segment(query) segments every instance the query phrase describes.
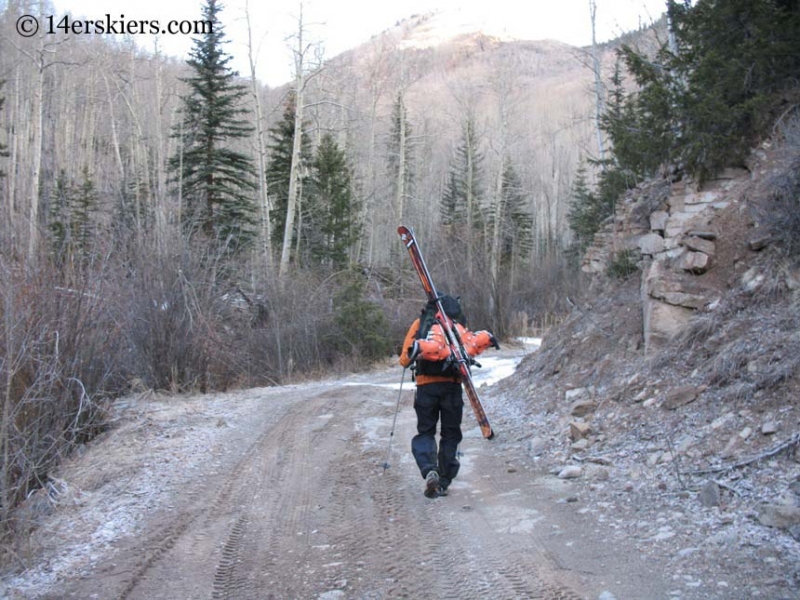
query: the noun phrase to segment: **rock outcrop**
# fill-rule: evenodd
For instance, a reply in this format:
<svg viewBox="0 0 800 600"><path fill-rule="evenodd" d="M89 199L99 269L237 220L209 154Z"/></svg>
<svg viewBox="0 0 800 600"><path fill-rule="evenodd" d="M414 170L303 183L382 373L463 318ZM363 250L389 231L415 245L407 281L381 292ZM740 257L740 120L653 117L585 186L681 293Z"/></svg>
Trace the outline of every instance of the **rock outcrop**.
<svg viewBox="0 0 800 600"><path fill-rule="evenodd" d="M702 187L682 181L670 183L664 179L630 191L618 205L616 214L605 222L585 256L582 268L586 273L602 273L622 252L633 253L642 268L641 301L643 316L643 334L645 355L651 355L684 329L695 312L714 302L722 294L716 284L707 282L703 277L715 264L720 237L729 233L720 230L717 219L721 211L740 200L740 187L750 179L749 171L742 169L729 169Z"/></svg>

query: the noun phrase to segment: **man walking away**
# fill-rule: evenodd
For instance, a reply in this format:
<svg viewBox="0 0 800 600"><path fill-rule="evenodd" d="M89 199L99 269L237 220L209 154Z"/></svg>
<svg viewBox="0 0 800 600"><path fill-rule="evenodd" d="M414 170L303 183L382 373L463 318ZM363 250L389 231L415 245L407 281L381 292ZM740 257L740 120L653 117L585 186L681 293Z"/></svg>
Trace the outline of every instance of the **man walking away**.
<svg viewBox="0 0 800 600"><path fill-rule="evenodd" d="M414 407L417 417L417 434L412 440L412 452L425 484L424 495L429 498L447 495L448 487L459 471L458 447L462 439L461 425L464 405L462 393L461 378L457 363L453 360L443 327L438 321L436 303L431 301L423 310L421 316L412 323L406 335L400 357L400 363L404 368L414 364L416 387ZM458 299L447 295L441 297L442 308L453 322L468 357L475 357L490 346L499 349L499 345L493 335L487 331L472 332L466 328L466 321ZM437 449L436 430L440 421L440 441Z"/></svg>

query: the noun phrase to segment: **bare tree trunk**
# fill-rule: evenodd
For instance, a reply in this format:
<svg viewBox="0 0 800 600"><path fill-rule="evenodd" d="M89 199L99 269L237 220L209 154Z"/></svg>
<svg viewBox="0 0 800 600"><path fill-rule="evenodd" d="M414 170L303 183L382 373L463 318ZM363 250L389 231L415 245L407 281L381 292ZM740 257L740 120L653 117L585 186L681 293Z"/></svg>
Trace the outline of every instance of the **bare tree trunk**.
<svg viewBox="0 0 800 600"><path fill-rule="evenodd" d="M109 114L109 121L112 138L112 144L117 165L121 182L124 178L124 167L121 154L114 111L114 100L111 93L108 77L103 70L102 75L106 91Z"/></svg>
<svg viewBox="0 0 800 600"><path fill-rule="evenodd" d="M294 52L295 58L295 106L294 133L286 216L281 256L279 268L279 277L284 278L288 272L292 243L292 236L295 226L295 217L297 209L302 141L302 133L304 100L303 96L305 85L305 54L307 49L304 45L303 36L304 32L303 13L303 6L301 2L298 23L297 47Z"/></svg>
<svg viewBox="0 0 800 600"><path fill-rule="evenodd" d="M601 69L598 46L596 40L596 17L597 5L596 0L589 0L592 36L592 59L595 87L595 125L598 148L598 156L601 161L605 159L605 151L603 133L600 126L601 122L601 117L605 109L604 95L604 91L601 74Z"/></svg>
<svg viewBox="0 0 800 600"><path fill-rule="evenodd" d="M499 275L500 253L502 226L505 210L505 200L503 192L503 182L505 158L501 157L496 179L494 192L495 200L493 214L493 225L491 238L490 257L490 272L493 285L498 281Z"/></svg>
<svg viewBox="0 0 800 600"><path fill-rule="evenodd" d="M496 71L493 85L498 101L498 119L496 152L498 159L493 202L491 208L493 216L493 224L491 235L486 236L489 240L489 267L491 291L489 299L489 312L494 330L501 333L503 328L501 310L500 266L501 258L501 240L506 209L503 186L506 162L509 156L510 141L509 120L509 115L513 108L513 100L512 96L516 74L514 70L504 65L499 65Z"/></svg>
<svg viewBox="0 0 800 600"><path fill-rule="evenodd" d="M183 207L183 198L182 194L183 190L183 150L184 146L181 142L178 147L179 160L178 169L179 177L177 177L177 223L182 225L183 213L182 215ZM183 122L181 119L179 127L179 139L183 139L184 134L183 129Z"/></svg>
<svg viewBox="0 0 800 600"><path fill-rule="evenodd" d="M158 46L156 44L155 53L156 75L156 138L156 164L157 174L155 204L154 208L155 214L156 244L158 249L163 253L166 247L167 227L166 188L167 188L165 167L166 163L165 158L164 138L162 118L163 94L163 64L160 58Z"/></svg>
<svg viewBox="0 0 800 600"><path fill-rule="evenodd" d="M31 171L31 189L28 221L29 219L28 260L29 264L36 264L39 246L40 183L43 147L43 129L45 61L45 51L44 34L41 33L39 50L36 56L37 76L34 98L34 111L33 152ZM40 1L40 10L44 9Z"/></svg>
<svg viewBox="0 0 800 600"><path fill-rule="evenodd" d="M358 241L356 255L360 256L365 255L366 264L373 265L375 258L375 246L378 234L378 220L376 216L375 204L377 193L377 183L378 179L376 166L377 124L378 105L383 94L388 77L388 66L387 59L392 50L386 46L386 41L382 39L380 48L369 67L370 78L369 80L371 97L370 114L370 132L367 156L367 174L366 179L368 183L365 200L362 205L361 214L361 221L364 225L364 232ZM366 252L362 249L365 235L367 239L367 247Z"/></svg>
<svg viewBox="0 0 800 600"><path fill-rule="evenodd" d="M17 127L17 120L20 114L20 82L19 65L15 70L15 89L13 113L11 117L11 140L10 159L7 177L7 193L8 215L7 214L9 228L8 235L16 238L17 234L16 196L17 182L17 167L19 159L19 136L16 131Z"/></svg>
<svg viewBox="0 0 800 600"><path fill-rule="evenodd" d="M264 132L262 114L262 106L258 82L256 75L257 55L254 51L252 36L252 28L249 10L249 2L245 2L245 16L247 25L248 43L248 55L251 77L251 82L254 107L254 114L258 162L258 189L263 241L263 250L267 274L273 270L272 257L270 211L270 204L267 191L266 174L266 146L264 140Z"/></svg>
<svg viewBox="0 0 800 600"><path fill-rule="evenodd" d="M365 234L368 235L368 249L366 255L366 261L368 265L372 266L374 258L374 249L376 234L376 220L374 216L374 210L370 210L375 201L377 177L376 163L376 140L377 106L379 99L379 93L373 82L373 96L371 105L370 122L370 135L368 153L368 174L369 188L366 200L362 206L362 221L365 225ZM364 234L361 235L358 244L358 254L360 255ZM366 224L369 223L369 230L366 232Z"/></svg>
<svg viewBox="0 0 800 600"><path fill-rule="evenodd" d="M135 157L136 166L132 173L133 180L135 184L136 212L136 234L137 240L142 241L145 228L147 224L147 217L152 209L153 199L153 188L151 178L151 156L147 146L147 131L142 125L140 114L144 103L140 101L136 73L136 55L137 47L131 43L130 68L132 104L131 110L136 127L136 135L134 139Z"/></svg>

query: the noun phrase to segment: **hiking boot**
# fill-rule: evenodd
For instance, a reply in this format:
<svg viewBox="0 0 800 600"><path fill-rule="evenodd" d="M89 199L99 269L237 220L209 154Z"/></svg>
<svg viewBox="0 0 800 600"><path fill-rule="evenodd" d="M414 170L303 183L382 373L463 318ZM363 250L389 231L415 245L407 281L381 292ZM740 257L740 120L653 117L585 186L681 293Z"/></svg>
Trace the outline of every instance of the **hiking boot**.
<svg viewBox="0 0 800 600"><path fill-rule="evenodd" d="M440 489L439 476L437 471L431 469L426 477L426 487L424 493L425 496L429 498L434 498L438 496Z"/></svg>
<svg viewBox="0 0 800 600"><path fill-rule="evenodd" d="M438 493L439 496L447 496L448 494L448 490L447 486L440 486Z"/></svg>

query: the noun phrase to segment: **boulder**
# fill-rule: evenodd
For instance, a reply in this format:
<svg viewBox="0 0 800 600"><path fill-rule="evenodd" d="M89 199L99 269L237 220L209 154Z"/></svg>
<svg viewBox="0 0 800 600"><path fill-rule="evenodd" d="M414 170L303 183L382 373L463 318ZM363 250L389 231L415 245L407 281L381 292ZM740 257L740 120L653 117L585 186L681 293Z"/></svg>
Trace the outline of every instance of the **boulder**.
<svg viewBox="0 0 800 600"><path fill-rule="evenodd" d="M698 237L687 235L682 239L681 244L689 250L696 252L702 252L712 257L715 253L715 243L712 241Z"/></svg>
<svg viewBox="0 0 800 600"><path fill-rule="evenodd" d="M682 212L684 211L685 205L684 200L685 194L677 193L669 197L667 202L671 213Z"/></svg>
<svg viewBox="0 0 800 600"><path fill-rule="evenodd" d="M589 448L590 444L589 440L585 438L578 440L571 444L570 449L573 452L584 452Z"/></svg>
<svg viewBox="0 0 800 600"><path fill-rule="evenodd" d="M704 229L692 229L686 232L688 236L695 237L707 240L714 241L719 238L719 232L712 228L708 228Z"/></svg>
<svg viewBox="0 0 800 600"><path fill-rule="evenodd" d="M650 216L650 229L653 231L658 231L663 232L666 228L669 215L666 211L654 211Z"/></svg>
<svg viewBox="0 0 800 600"><path fill-rule="evenodd" d="M650 355L657 350L663 347L676 335L684 330L695 311L691 309L666 303L645 295L643 310L645 355Z"/></svg>
<svg viewBox="0 0 800 600"><path fill-rule="evenodd" d="M665 409L674 410L695 401L704 388L691 385L685 385L671 390L666 394L666 398L662 405Z"/></svg>
<svg viewBox="0 0 800 600"><path fill-rule="evenodd" d="M719 486L715 481L709 480L700 489L698 497L702 506L709 508L719 506L721 501L721 496Z"/></svg>
<svg viewBox="0 0 800 600"><path fill-rule="evenodd" d="M681 255L677 261L677 267L686 271L698 274L704 273L711 267L711 257L707 254L703 252L696 252L688 251Z"/></svg>
<svg viewBox="0 0 800 600"><path fill-rule="evenodd" d="M758 519L761 524L767 526L782 529L789 529L800 524L800 507L789 505L785 505L763 504L759 510Z"/></svg>
<svg viewBox="0 0 800 600"><path fill-rule="evenodd" d="M568 402L574 402L585 397L591 397L591 392L590 388L584 387L579 388L569 389L565 391L565 400Z"/></svg>
<svg viewBox="0 0 800 600"><path fill-rule="evenodd" d="M684 197L684 205L686 209L690 205L696 205L700 204L705 205L711 205L719 199L719 191L707 190L705 191L687 193Z"/></svg>
<svg viewBox="0 0 800 600"><path fill-rule="evenodd" d="M582 399L573 403L570 409L570 414L575 417L581 418L594 412L598 406L597 403L589 399Z"/></svg>
<svg viewBox="0 0 800 600"><path fill-rule="evenodd" d="M688 274L676 272L666 268L664 261L658 260L652 263L645 273L643 284L643 293L672 305L695 309L703 308L714 297L715 290L709 287Z"/></svg>
<svg viewBox="0 0 800 600"><path fill-rule="evenodd" d="M592 430L591 425L588 423L580 421L575 421L570 423L570 438L574 441L582 440L588 437Z"/></svg>
<svg viewBox="0 0 800 600"><path fill-rule="evenodd" d="M772 237L770 233L765 231L761 231L763 232L758 232L752 235L748 241L748 247L752 250L757 252L762 250L768 246L772 241Z"/></svg>
<svg viewBox="0 0 800 600"><path fill-rule="evenodd" d="M767 421L762 424L761 431L762 435L772 435L778 432L779 428L777 423L774 421Z"/></svg>
<svg viewBox="0 0 800 600"><path fill-rule="evenodd" d="M643 255L654 255L663 251L665 247L664 237L656 233L649 233L640 237L638 241L638 247Z"/></svg>
<svg viewBox="0 0 800 600"><path fill-rule="evenodd" d="M666 238L681 236L691 231L702 230L709 229L709 222L710 218L706 211L700 214L687 212L672 213L669 219L664 234Z"/></svg>
<svg viewBox="0 0 800 600"><path fill-rule="evenodd" d="M564 468L558 473L558 478L563 479L568 479L579 478L584 473L581 467L576 465L572 465Z"/></svg>
<svg viewBox="0 0 800 600"><path fill-rule="evenodd" d="M694 214L681 211L679 212L673 212L668 219L664 233L666 237L675 237L683 234L691 225L695 216Z"/></svg>

